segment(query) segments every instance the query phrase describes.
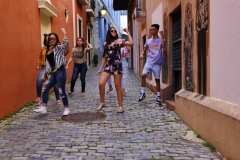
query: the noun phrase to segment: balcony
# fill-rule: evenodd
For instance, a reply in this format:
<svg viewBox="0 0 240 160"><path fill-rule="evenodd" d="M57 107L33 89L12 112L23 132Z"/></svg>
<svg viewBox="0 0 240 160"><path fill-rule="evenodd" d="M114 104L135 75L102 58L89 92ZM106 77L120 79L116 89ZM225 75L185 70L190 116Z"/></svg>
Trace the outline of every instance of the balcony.
<svg viewBox="0 0 240 160"><path fill-rule="evenodd" d="M137 21L142 23L143 24L146 20L146 12L144 11L138 11L137 14L136 19Z"/></svg>
<svg viewBox="0 0 240 160"><path fill-rule="evenodd" d="M88 0L77 0L82 6L87 5L88 5Z"/></svg>
<svg viewBox="0 0 240 160"><path fill-rule="evenodd" d="M94 12L95 8L95 4L94 0L90 0L90 2L87 7L86 11L89 17L95 17L96 15L95 14L95 10Z"/></svg>
<svg viewBox="0 0 240 160"><path fill-rule="evenodd" d="M113 9L116 10L128 10L129 6L131 2L131 0L113 0Z"/></svg>
<svg viewBox="0 0 240 160"><path fill-rule="evenodd" d="M136 20L139 22L143 24L146 20L146 10L145 6L146 2L145 0L137 0L136 3Z"/></svg>
<svg viewBox="0 0 240 160"><path fill-rule="evenodd" d="M58 11L51 3L49 0L38 0L38 7L40 10L40 12L46 16L51 17L57 17Z"/></svg>

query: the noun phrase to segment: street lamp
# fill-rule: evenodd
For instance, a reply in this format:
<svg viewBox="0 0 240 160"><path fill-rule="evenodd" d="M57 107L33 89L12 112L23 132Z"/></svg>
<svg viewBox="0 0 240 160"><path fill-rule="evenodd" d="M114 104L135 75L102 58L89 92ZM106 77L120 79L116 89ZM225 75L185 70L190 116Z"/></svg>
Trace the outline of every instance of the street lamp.
<svg viewBox="0 0 240 160"><path fill-rule="evenodd" d="M106 15L107 11L107 9L103 6L101 10L100 11L102 17L104 17Z"/></svg>
<svg viewBox="0 0 240 160"><path fill-rule="evenodd" d="M107 9L103 6L101 10L99 11L98 16L99 17L93 17L93 21L97 21L105 16L107 12Z"/></svg>

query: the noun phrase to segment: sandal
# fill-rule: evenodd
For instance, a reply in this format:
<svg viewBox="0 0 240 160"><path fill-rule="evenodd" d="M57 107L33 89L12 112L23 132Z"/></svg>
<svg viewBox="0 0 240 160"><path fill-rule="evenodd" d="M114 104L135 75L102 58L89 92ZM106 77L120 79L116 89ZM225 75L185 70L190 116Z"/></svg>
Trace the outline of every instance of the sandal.
<svg viewBox="0 0 240 160"><path fill-rule="evenodd" d="M112 91L113 89L114 88L109 88L107 92L108 93Z"/></svg>
<svg viewBox="0 0 240 160"><path fill-rule="evenodd" d="M98 108L95 109L99 111L104 107L105 107L105 103L101 103Z"/></svg>
<svg viewBox="0 0 240 160"><path fill-rule="evenodd" d="M81 95L81 96L85 96L86 95L84 91Z"/></svg>
<svg viewBox="0 0 240 160"><path fill-rule="evenodd" d="M68 95L71 95L75 92L70 91L69 90Z"/></svg>
<svg viewBox="0 0 240 160"><path fill-rule="evenodd" d="M123 113L124 112L123 107L119 107L118 111L116 112L119 113Z"/></svg>

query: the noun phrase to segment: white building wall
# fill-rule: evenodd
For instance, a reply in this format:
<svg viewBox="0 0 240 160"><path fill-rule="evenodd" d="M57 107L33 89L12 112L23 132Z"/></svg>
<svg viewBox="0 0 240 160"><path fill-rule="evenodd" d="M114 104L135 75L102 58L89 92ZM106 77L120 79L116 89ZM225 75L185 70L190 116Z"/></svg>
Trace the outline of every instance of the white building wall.
<svg viewBox="0 0 240 160"><path fill-rule="evenodd" d="M160 26L159 30L163 30L163 14L162 16L163 11L162 7L162 3L160 3L160 4L155 10L152 15L152 24L159 24Z"/></svg>
<svg viewBox="0 0 240 160"><path fill-rule="evenodd" d="M240 21L238 16L240 15L240 0L216 0L214 1L212 0L209 5L210 17L210 24L209 28L210 46L209 50L210 56L210 96L214 98L218 99L235 104L240 105L240 97L239 99L240 91L240 76L239 72L240 66Z"/></svg>
<svg viewBox="0 0 240 160"><path fill-rule="evenodd" d="M138 23L135 18L132 22L132 25L133 29L132 27L133 35L132 33L133 37L132 36L134 44L133 47L133 71L138 74L139 74L139 59L137 59L138 55L139 53L140 55L138 48ZM129 64L131 67L131 56L129 59ZM132 16L133 17L135 17L136 10L135 8L134 13Z"/></svg>

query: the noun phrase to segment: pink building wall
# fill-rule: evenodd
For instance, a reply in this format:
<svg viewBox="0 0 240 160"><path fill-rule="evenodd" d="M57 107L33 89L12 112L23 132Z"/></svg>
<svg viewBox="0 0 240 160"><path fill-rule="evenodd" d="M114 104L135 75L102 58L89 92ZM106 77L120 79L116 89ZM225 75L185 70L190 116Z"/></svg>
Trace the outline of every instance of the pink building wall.
<svg viewBox="0 0 240 160"><path fill-rule="evenodd" d="M238 17L240 14L240 2L237 0L232 0L228 1L222 0L216 1L211 1L210 6L210 17L211 21L209 26L210 28L210 37L209 41L210 43L209 47L210 53L210 96L217 99L231 103L235 104L240 105L240 97L239 99L240 91L240 76L239 72L240 66L240 44L239 46L240 38L240 22Z"/></svg>

